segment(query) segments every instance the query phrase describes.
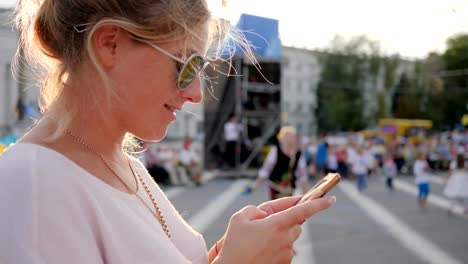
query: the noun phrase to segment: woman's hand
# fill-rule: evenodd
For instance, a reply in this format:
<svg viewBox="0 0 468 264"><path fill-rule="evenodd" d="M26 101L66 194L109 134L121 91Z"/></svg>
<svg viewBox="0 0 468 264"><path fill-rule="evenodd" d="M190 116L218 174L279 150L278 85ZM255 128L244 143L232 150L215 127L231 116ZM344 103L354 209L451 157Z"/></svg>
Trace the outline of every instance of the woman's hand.
<svg viewBox="0 0 468 264"><path fill-rule="evenodd" d="M298 238L301 232L301 225L306 219L319 212L330 207L336 200L336 198L323 198L293 206L300 198L300 196L279 199L264 203L258 207L252 206L247 206L232 216L226 233L223 239L220 240L218 247L221 248L218 256L216 260L217 263L290 263L294 255L293 244Z"/></svg>

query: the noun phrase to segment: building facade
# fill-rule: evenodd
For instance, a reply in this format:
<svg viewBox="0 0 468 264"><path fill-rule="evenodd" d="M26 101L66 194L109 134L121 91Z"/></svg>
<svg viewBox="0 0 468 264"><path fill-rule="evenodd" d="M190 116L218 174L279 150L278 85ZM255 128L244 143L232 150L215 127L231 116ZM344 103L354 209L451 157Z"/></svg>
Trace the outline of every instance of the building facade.
<svg viewBox="0 0 468 264"><path fill-rule="evenodd" d="M19 84L13 76L12 71L13 59L17 49L18 37L18 32L14 30L10 23L8 23L8 13L12 10L6 9L0 9L0 88L0 136L5 133L14 125L18 118L18 114L16 109L16 105L19 94Z"/></svg>
<svg viewBox="0 0 468 264"><path fill-rule="evenodd" d="M282 47L282 57L281 80L282 92L281 103L283 115L282 125L290 125L296 128L300 134L308 136L316 135L317 131L317 121L315 116L315 112L318 104L317 97L317 90L320 77L320 68L317 53L310 50L291 47Z"/></svg>

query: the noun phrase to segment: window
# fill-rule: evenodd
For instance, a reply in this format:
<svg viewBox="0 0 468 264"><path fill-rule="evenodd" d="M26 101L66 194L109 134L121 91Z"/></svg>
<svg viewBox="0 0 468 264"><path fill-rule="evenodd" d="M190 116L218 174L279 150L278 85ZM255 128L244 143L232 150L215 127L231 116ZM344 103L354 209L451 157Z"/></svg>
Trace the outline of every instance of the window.
<svg viewBox="0 0 468 264"><path fill-rule="evenodd" d="M297 113L301 113L303 110L303 104L301 103L297 103L296 113L297 111Z"/></svg>
<svg viewBox="0 0 468 264"><path fill-rule="evenodd" d="M295 64L296 68L297 73L298 72L302 72L303 68L302 70L303 66L301 62L298 62Z"/></svg>
<svg viewBox="0 0 468 264"><path fill-rule="evenodd" d="M295 80L291 80L290 83L290 87L289 91L290 91L294 90L297 85L297 81Z"/></svg>
<svg viewBox="0 0 468 264"><path fill-rule="evenodd" d="M307 91L307 89L309 86L309 84L305 78L302 83L303 91Z"/></svg>

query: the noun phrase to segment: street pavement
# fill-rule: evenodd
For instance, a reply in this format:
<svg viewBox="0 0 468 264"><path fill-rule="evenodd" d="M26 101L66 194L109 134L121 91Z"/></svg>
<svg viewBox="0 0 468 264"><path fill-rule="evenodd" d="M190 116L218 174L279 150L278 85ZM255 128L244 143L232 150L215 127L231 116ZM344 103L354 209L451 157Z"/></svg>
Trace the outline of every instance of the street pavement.
<svg viewBox="0 0 468 264"><path fill-rule="evenodd" d="M292 262L296 264L311 263L342 263L353 264L380 263L384 264L405 263L430 263L447 264L468 263L468 217L464 215L461 207L452 216L447 213L449 202L442 194L444 181L439 177L433 177L431 185L431 194L427 210L422 211L417 207L416 194L417 189L412 177L406 176L397 177L394 191L387 191L384 180L380 177L374 176L369 179L368 189L362 193L358 192L354 181L344 180L329 194L337 196L337 203L331 208L311 218L303 224L301 236L295 245L298 254ZM244 188L253 181L249 179L232 179L220 178L215 175L209 178L201 187L191 186L162 187L181 215L198 231L204 235L208 249L222 236L226 229L231 215L250 203L257 206L268 199L267 185L263 185L256 193L244 194Z"/></svg>

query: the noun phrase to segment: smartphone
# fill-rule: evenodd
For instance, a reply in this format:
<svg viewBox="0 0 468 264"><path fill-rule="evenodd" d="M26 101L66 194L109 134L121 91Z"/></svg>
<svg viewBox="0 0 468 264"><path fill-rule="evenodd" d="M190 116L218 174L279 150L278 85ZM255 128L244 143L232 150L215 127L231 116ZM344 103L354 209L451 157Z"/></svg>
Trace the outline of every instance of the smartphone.
<svg viewBox="0 0 468 264"><path fill-rule="evenodd" d="M340 181L341 177L338 173L329 173L316 184L306 193L303 196L296 204L304 203L305 202L322 197L327 193Z"/></svg>

